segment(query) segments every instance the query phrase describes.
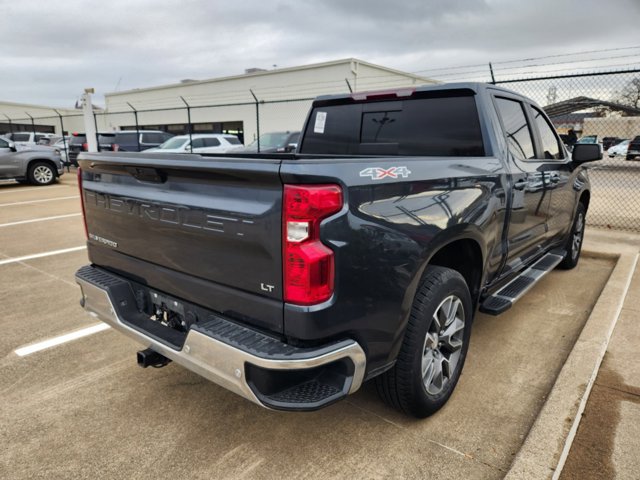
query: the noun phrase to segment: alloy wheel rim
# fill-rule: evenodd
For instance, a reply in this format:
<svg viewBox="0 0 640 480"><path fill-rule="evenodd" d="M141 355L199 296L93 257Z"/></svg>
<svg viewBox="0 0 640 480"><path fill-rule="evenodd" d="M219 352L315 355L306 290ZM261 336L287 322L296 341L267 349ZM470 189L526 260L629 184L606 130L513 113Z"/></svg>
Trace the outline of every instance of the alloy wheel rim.
<svg viewBox="0 0 640 480"><path fill-rule="evenodd" d="M583 236L584 226L584 217L582 213L579 213L577 220L576 218L576 223L573 236L572 245L572 259L576 259L579 254Z"/></svg>
<svg viewBox="0 0 640 480"><path fill-rule="evenodd" d="M423 383L427 392L432 395L436 395L442 392L454 376L462 352L465 317L462 301L455 295L450 295L443 300L436 309L426 335L422 353L421 370Z"/></svg>
<svg viewBox="0 0 640 480"><path fill-rule="evenodd" d="M35 180L39 183L47 183L51 181L53 177L53 174L50 168L43 166L37 166L34 171L34 176Z"/></svg>

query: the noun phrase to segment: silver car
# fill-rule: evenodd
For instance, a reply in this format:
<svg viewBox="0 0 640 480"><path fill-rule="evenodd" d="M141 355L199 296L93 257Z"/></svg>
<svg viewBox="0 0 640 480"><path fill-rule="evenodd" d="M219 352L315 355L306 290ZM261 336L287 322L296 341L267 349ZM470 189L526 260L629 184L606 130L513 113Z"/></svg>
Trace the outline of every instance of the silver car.
<svg viewBox="0 0 640 480"><path fill-rule="evenodd" d="M39 146L17 147L13 141L0 137L0 179L14 179L21 183L30 183L36 185L48 185L56 181L59 176L63 174L63 165L59 150L54 148L43 146Z"/></svg>

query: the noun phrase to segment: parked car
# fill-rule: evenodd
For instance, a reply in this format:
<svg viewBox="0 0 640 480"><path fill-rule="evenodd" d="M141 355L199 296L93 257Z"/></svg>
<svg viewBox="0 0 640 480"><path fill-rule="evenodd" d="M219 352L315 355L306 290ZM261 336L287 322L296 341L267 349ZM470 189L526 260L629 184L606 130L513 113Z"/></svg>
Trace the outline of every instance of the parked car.
<svg viewBox="0 0 640 480"><path fill-rule="evenodd" d="M99 151L139 151L138 148L135 131L123 131L121 132L98 132L97 137ZM88 151L88 143L85 133L74 132L70 137L68 153L69 153L69 164L77 166L77 157L80 152ZM139 137L141 150L158 146L173 135L158 131L140 131Z"/></svg>
<svg viewBox="0 0 640 480"><path fill-rule="evenodd" d="M193 134L191 144L189 135L183 135L172 137L161 145L157 147L146 150L148 152L177 153L226 153L238 150L243 148L242 144L236 136L228 134Z"/></svg>
<svg viewBox="0 0 640 480"><path fill-rule="evenodd" d="M615 146L621 142L626 139L616 137L604 137L602 140L603 150L606 151L611 147Z"/></svg>
<svg viewBox="0 0 640 480"><path fill-rule="evenodd" d="M630 142L626 154L626 160L632 160L640 157L640 136L635 136Z"/></svg>
<svg viewBox="0 0 640 480"><path fill-rule="evenodd" d="M597 136L598 135L587 135L582 137L576 142L578 143L585 144L591 144L598 143Z"/></svg>
<svg viewBox="0 0 640 480"><path fill-rule="evenodd" d="M286 153L293 152L296 150L300 132L296 131L293 132L288 131L284 132L276 132L266 133L260 136L259 139L260 153ZM250 144L245 148L234 153L258 153L258 141L256 140Z"/></svg>
<svg viewBox="0 0 640 480"><path fill-rule="evenodd" d="M70 136L66 135L64 139L61 137L55 137L55 141L49 143L50 146L54 148L59 150L64 165L68 165L69 161L68 159L68 155Z"/></svg>
<svg viewBox="0 0 640 480"><path fill-rule="evenodd" d="M98 134L99 151L118 151L135 152L142 151L157 147L174 136L172 134L156 130L142 130L138 131L121 131Z"/></svg>
<svg viewBox="0 0 640 480"><path fill-rule="evenodd" d="M77 166L77 157L80 152L84 151L88 151L88 145L85 133L81 133L73 132L69 139L68 148L68 157L67 162L71 165Z"/></svg>
<svg viewBox="0 0 640 480"><path fill-rule="evenodd" d="M90 263L75 274L81 289L81 304L91 315L144 345L137 356L139 366L163 367L171 360L262 406L277 410L312 411L333 403L358 390L365 380L374 379L383 400L407 414L425 418L442 407L455 389L464 364L476 310L495 315L505 312L554 267L572 269L579 261L587 211L591 195L586 162L602 159L601 145L576 144L570 156L541 107L522 95L493 85L460 83L420 87L410 90L325 96L313 101L296 154L277 156L267 154L203 157L203 162L183 161L176 155L131 155L84 153L80 156L80 186Z"/></svg>
<svg viewBox="0 0 640 480"><path fill-rule="evenodd" d="M47 138L57 136L53 133L35 132L14 132L5 135L6 138L14 142L16 146L30 146L38 144L43 138Z"/></svg>
<svg viewBox="0 0 640 480"><path fill-rule="evenodd" d="M626 156L630 140L626 139L610 147L607 151L608 156L612 158L618 156Z"/></svg>
<svg viewBox="0 0 640 480"><path fill-rule="evenodd" d="M59 150L50 147L33 145L33 146L20 147L10 140L5 138L0 138L0 179L14 179L21 183L29 182L35 185L48 185L56 181L57 178L63 174L63 166Z"/></svg>

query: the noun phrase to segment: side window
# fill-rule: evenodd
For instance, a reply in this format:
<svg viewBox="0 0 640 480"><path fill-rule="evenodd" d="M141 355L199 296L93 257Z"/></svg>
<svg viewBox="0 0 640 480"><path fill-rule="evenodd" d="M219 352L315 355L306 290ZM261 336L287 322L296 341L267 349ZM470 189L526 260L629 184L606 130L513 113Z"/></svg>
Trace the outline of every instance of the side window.
<svg viewBox="0 0 640 480"><path fill-rule="evenodd" d="M203 138L194 138L192 142L192 148L202 148L205 146Z"/></svg>
<svg viewBox="0 0 640 480"><path fill-rule="evenodd" d="M163 142L164 140L164 134L160 133L143 133L142 136L142 143L153 144L159 144Z"/></svg>
<svg viewBox="0 0 640 480"><path fill-rule="evenodd" d="M204 146L207 147L215 147L220 146L220 142L219 139L215 138L204 138Z"/></svg>
<svg viewBox="0 0 640 480"><path fill-rule="evenodd" d="M31 134L27 133L14 133L13 136L13 140L16 142L27 142L31 139Z"/></svg>
<svg viewBox="0 0 640 480"><path fill-rule="evenodd" d="M543 113L537 108L532 106L534 113L535 121L539 131L543 150L543 157L546 159L564 159L563 152L560 146L559 141L553 129L549 124Z"/></svg>
<svg viewBox="0 0 640 480"><path fill-rule="evenodd" d="M504 98L496 97L496 105L504 127L507 138L509 150L514 157L521 160L535 158L535 154L531 131L527 122L523 107L520 102Z"/></svg>
<svg viewBox="0 0 640 480"><path fill-rule="evenodd" d="M0 139L0 148L9 148L9 143L3 139L1 137Z"/></svg>

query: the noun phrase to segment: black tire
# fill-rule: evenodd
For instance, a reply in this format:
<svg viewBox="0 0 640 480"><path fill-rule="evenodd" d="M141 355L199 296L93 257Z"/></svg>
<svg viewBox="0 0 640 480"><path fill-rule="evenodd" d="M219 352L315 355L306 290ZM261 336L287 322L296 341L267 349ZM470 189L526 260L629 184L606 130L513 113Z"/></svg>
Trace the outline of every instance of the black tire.
<svg viewBox="0 0 640 480"><path fill-rule="evenodd" d="M421 284L415 297L402 345L394 367L376 378L376 387L381 398L389 405L407 414L420 418L424 418L438 411L447 401L455 388L464 364L468 348L473 317L473 308L468 286L461 274L454 270L436 266L428 266ZM459 321L458 316L462 312L463 327L455 335L455 343L462 342L455 352L459 352L453 368L445 375L443 358L453 359L454 351L446 345L445 336L439 336ZM453 297L460 301L455 303L457 313L449 326L440 325L442 330L437 334L438 324L434 319L434 314L445 308L447 300ZM424 365L428 365L428 360L424 364L430 350L433 369L437 371L436 364L439 358L442 382L440 391L427 391L438 387L436 383L425 385L430 382L427 378L431 373L435 382L436 375L428 367L424 375Z"/></svg>
<svg viewBox="0 0 640 480"><path fill-rule="evenodd" d="M558 268L566 270L573 269L578 263L580 257L586 222L586 207L581 203L579 203L575 215L574 220L565 249L566 249L566 253L565 257L558 266Z"/></svg>
<svg viewBox="0 0 640 480"><path fill-rule="evenodd" d="M41 186L49 185L55 182L57 174L55 169L49 163L45 162L35 162L29 166L28 177L30 183Z"/></svg>

